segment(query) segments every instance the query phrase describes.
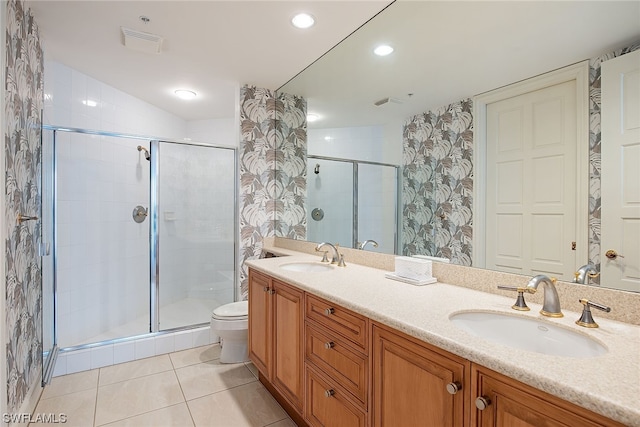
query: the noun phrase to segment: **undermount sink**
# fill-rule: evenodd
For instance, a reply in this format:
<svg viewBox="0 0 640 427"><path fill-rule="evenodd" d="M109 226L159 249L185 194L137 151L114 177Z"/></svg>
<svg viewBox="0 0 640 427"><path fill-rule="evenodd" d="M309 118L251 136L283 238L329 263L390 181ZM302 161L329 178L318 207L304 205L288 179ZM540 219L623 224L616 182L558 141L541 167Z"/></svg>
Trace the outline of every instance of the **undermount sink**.
<svg viewBox="0 0 640 427"><path fill-rule="evenodd" d="M471 312L461 312L452 314L449 319L457 327L471 334L495 343L524 350L550 355L579 358L595 357L606 353L608 348L587 336L547 322L532 318L518 316L485 311L473 311Z"/></svg>
<svg viewBox="0 0 640 427"><path fill-rule="evenodd" d="M280 265L280 269L281 268L288 271L303 272L324 272L333 270L334 267L330 265L312 262L296 262L294 263L289 263Z"/></svg>

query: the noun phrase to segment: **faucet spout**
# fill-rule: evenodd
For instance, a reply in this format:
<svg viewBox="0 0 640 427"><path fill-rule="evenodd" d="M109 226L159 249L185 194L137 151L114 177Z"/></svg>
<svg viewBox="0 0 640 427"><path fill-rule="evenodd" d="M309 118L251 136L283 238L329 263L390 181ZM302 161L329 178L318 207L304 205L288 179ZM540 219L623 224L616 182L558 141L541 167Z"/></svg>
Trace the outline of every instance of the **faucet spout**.
<svg viewBox="0 0 640 427"><path fill-rule="evenodd" d="M374 240L368 239L358 244L358 249L360 250L364 250L366 245L369 244L370 244L375 248L379 247L378 246L378 243Z"/></svg>
<svg viewBox="0 0 640 427"><path fill-rule="evenodd" d="M576 271L575 276L574 282L582 284L589 284L589 278L593 278L598 277L599 273L594 265L590 263L582 266Z"/></svg>
<svg viewBox="0 0 640 427"><path fill-rule="evenodd" d="M540 313L545 316L552 317L563 317L558 294L555 285L557 280L554 278L550 278L545 275L536 275L528 283L526 287L529 293L535 293L541 283L543 284L544 296L544 300L542 309Z"/></svg>
<svg viewBox="0 0 640 427"><path fill-rule="evenodd" d="M321 243L320 243L316 246L315 251L318 252L325 246L329 246L333 252L332 257L331 263L336 265L339 261L339 254L337 248L332 244L327 242L323 242Z"/></svg>

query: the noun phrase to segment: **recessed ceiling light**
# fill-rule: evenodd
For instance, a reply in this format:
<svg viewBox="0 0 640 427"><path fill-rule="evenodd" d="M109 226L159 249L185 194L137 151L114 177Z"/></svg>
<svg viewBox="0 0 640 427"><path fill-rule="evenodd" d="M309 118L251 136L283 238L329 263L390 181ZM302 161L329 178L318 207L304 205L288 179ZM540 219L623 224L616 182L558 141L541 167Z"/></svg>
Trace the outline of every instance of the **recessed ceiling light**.
<svg viewBox="0 0 640 427"><path fill-rule="evenodd" d="M379 45L374 49L374 53L379 56L386 56L392 53L394 50L391 46L387 45Z"/></svg>
<svg viewBox="0 0 640 427"><path fill-rule="evenodd" d="M307 122L314 122L318 120L319 120L320 117L316 114L310 113L311 114L307 114L306 119L307 117Z"/></svg>
<svg viewBox="0 0 640 427"><path fill-rule="evenodd" d="M315 19L312 15L305 13L301 13L294 16L291 20L292 23L296 28L305 29L309 28L315 24Z"/></svg>
<svg viewBox="0 0 640 427"><path fill-rule="evenodd" d="M191 100L195 98L197 96L195 92L190 90L185 90L181 89L179 90L175 90L174 93L175 95L184 100Z"/></svg>

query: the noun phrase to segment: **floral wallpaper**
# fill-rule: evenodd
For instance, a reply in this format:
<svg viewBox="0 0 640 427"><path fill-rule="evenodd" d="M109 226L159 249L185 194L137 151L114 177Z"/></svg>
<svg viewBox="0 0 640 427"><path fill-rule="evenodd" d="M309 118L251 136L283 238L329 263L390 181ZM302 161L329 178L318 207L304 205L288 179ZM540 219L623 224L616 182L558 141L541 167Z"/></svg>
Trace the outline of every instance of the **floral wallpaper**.
<svg viewBox="0 0 640 427"><path fill-rule="evenodd" d="M241 88L240 101L240 114L241 140L239 154L240 194L240 258L241 270L240 274L242 299L246 299L248 270L244 264L245 260L258 258L261 254L264 238L276 236L305 239L306 235L306 214L304 207L306 195L306 102L301 98L284 94L277 95L275 91L248 86Z"/></svg>
<svg viewBox="0 0 640 427"><path fill-rule="evenodd" d="M13 413L19 409L31 385L39 376L42 360L42 326L41 258L38 253L40 234L40 222L28 221L18 224L16 218L19 213L40 216L40 201L41 145L40 141L41 111L43 104L43 54L40 42L38 28L30 11L18 0L8 0L7 5L6 27L5 128L5 138L6 207L4 222L6 229L6 324L7 330L6 355L8 410Z"/></svg>
<svg viewBox="0 0 640 427"><path fill-rule="evenodd" d="M471 266L472 256L473 132L472 99L464 100L412 117L403 128L403 225L403 255L424 254L448 258L455 264Z"/></svg>
<svg viewBox="0 0 640 427"><path fill-rule="evenodd" d="M589 136L590 152L589 156L590 178L589 215L589 262L595 265L599 272L600 267L601 249L600 245L601 237L601 134L601 63L614 58L640 49L640 41L625 48L594 58L590 60L590 129ZM599 277L595 277L594 282L599 284Z"/></svg>

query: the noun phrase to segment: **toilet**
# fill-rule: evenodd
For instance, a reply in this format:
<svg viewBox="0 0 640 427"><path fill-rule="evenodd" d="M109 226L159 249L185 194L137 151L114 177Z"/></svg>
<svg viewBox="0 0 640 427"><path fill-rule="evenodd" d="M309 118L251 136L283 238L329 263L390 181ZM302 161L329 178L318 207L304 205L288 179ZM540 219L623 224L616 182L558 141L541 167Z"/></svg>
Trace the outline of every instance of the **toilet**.
<svg viewBox="0 0 640 427"><path fill-rule="evenodd" d="M214 310L211 317L211 328L214 334L218 335L221 340L221 346L220 363L238 363L248 361L248 301L241 301L222 305Z"/></svg>

